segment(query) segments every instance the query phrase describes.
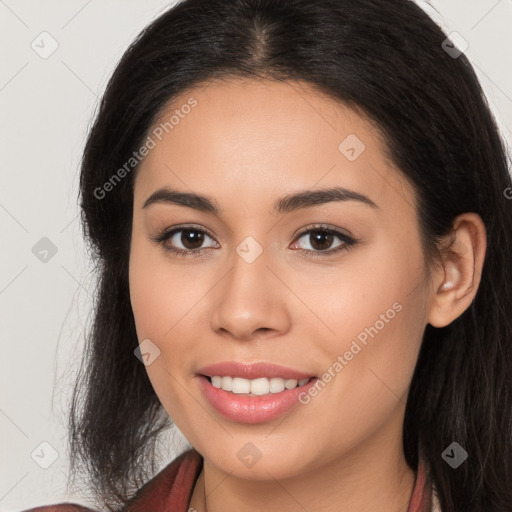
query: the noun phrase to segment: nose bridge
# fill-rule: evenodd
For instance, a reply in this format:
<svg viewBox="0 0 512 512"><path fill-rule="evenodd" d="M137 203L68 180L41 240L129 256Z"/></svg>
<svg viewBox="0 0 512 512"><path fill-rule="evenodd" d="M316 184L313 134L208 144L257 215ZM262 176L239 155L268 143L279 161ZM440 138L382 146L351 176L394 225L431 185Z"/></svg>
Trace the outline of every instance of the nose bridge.
<svg viewBox="0 0 512 512"><path fill-rule="evenodd" d="M286 318L284 304L280 302L277 284L270 281L277 281L268 268L270 255L254 237L248 236L236 247L230 261L231 270L222 282L221 289L212 317L212 328L217 331L221 329L228 331L235 337L242 339L248 339L259 329L282 330L285 326L284 322Z"/></svg>
<svg viewBox="0 0 512 512"><path fill-rule="evenodd" d="M236 248L231 260L232 264L232 270L229 277L229 283L230 293L237 296L257 299L263 290L264 285L267 280L269 272L267 268L269 254L255 238L249 236L244 239Z"/></svg>

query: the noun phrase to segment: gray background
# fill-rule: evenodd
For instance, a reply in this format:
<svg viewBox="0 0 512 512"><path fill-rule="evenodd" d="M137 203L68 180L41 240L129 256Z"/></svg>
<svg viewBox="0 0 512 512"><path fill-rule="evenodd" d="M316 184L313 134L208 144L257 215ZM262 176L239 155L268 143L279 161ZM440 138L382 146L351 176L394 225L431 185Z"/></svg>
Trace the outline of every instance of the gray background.
<svg viewBox="0 0 512 512"><path fill-rule="evenodd" d="M84 329L91 317L91 266L81 237L77 204L78 168L85 136L94 114L97 102L116 63L138 32L172 3L161 0L46 1L0 0L0 39L3 50L0 71L1 144L0 229L2 244L0 269L1 345L0 370L0 511L18 511L24 508L68 500L87 504L86 496L65 496L67 462L66 405L82 347ZM512 61L509 50L512 46L512 2L508 0L443 0L420 3L445 30L459 32L469 45L465 52L475 67L508 146L512 140ZM179 433L170 432L162 441L162 466L186 443ZM57 43L59 48L47 56Z"/></svg>

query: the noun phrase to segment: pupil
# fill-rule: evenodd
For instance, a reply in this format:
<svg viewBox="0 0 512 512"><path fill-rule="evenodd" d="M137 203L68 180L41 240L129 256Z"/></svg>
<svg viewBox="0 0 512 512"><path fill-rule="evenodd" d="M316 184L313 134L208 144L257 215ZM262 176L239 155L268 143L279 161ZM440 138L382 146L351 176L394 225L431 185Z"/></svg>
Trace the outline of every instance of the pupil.
<svg viewBox="0 0 512 512"><path fill-rule="evenodd" d="M184 230L181 237L181 241L187 249L193 249L198 248L194 244L201 246L204 238L204 234L197 231L191 230Z"/></svg>
<svg viewBox="0 0 512 512"><path fill-rule="evenodd" d="M328 249L332 242L333 235L329 233L325 232L318 231L316 232L312 232L310 236L311 236L314 241L311 245L318 250L323 250ZM320 247L317 247L319 242ZM322 239L323 241L325 243L322 243ZM313 234L316 233L316 236Z"/></svg>

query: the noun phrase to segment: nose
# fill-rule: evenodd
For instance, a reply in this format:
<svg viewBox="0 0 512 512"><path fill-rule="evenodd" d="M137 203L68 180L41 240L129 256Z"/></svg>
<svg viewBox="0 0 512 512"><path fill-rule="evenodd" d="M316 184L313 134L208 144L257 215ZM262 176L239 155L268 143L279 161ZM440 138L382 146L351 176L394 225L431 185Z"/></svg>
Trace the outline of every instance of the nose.
<svg viewBox="0 0 512 512"><path fill-rule="evenodd" d="M254 261L244 259L237 252L232 259L233 264L230 271L221 281L217 287L217 293L211 319L211 327L217 333L225 337L230 337L234 340L247 341L269 337L273 337L286 333L290 326L290 314L287 303L290 293L269 267L269 258L264 250Z"/></svg>

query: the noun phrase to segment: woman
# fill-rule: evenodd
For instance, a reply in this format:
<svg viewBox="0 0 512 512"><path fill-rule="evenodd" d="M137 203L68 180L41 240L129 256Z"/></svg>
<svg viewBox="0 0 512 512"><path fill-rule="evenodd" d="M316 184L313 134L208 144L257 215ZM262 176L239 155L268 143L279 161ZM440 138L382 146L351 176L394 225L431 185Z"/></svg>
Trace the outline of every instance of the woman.
<svg viewBox="0 0 512 512"><path fill-rule="evenodd" d="M512 268L512 224L511 185L504 148L472 67L435 23L409 0L236 0L185 0L149 25L123 56L109 84L85 148L80 185L84 228L98 263L100 282L86 363L76 388L71 414L72 468L86 468L100 505L112 510L282 511L503 512L512 510ZM193 447L143 485L155 471L155 441L170 424L170 417ZM87 510L63 504L34 510Z"/></svg>

